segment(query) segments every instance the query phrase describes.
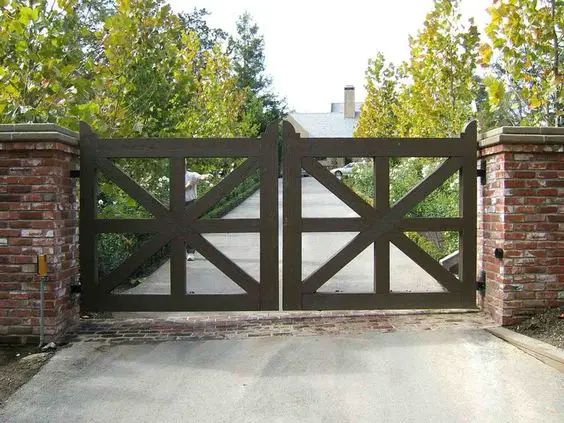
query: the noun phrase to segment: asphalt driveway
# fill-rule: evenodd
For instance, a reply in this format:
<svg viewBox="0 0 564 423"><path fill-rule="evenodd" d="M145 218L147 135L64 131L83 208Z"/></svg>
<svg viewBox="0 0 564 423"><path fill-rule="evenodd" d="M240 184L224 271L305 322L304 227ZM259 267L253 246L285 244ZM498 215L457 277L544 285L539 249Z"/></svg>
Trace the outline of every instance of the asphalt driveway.
<svg viewBox="0 0 564 423"><path fill-rule="evenodd" d="M483 330L440 330L415 332L376 333L354 336L274 337L220 341L172 342L155 344L110 346L94 343L79 343L60 351L34 378L11 397L0 414L0 422L318 422L562 422L564 418L564 375Z"/></svg>
<svg viewBox="0 0 564 423"><path fill-rule="evenodd" d="M443 292L442 286L397 248L391 244L390 255L390 291L403 292ZM259 250L260 246L259 234L245 233L236 234L208 234L204 237L258 281L260 278ZM371 245L326 283L318 292L373 292L373 246ZM242 289L200 255L196 253L196 260L187 264L187 292L198 294L232 294L245 293ZM313 178L302 178L302 217L354 217L358 215ZM304 278L319 267L357 234L355 233L336 233L309 233L303 235L302 244L303 269L302 274ZM170 294L170 263L167 261L137 287L126 292L128 294ZM223 218L258 218L260 206L259 192L257 192ZM280 252L282 249L282 189L280 180L279 194L280 238Z"/></svg>

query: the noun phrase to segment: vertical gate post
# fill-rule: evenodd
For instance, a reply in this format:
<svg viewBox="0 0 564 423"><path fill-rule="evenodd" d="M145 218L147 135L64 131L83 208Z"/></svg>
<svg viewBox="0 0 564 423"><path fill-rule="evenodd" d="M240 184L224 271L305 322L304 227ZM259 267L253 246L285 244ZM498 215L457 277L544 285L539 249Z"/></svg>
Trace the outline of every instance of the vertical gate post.
<svg viewBox="0 0 564 423"><path fill-rule="evenodd" d="M283 240L283 306L285 310L296 310L301 309L301 285L302 241L301 230L302 206L301 199L302 195L301 188L301 156L298 152L298 144L299 136L290 123L283 121L283 144L284 148L283 165Z"/></svg>
<svg viewBox="0 0 564 423"><path fill-rule="evenodd" d="M171 284L170 289L171 296L180 297L186 295L186 244L182 235L183 234L179 234L171 240L170 245L170 280ZM169 158L170 164L170 209L175 220L181 223L184 219L185 199L185 157Z"/></svg>
<svg viewBox="0 0 564 423"><path fill-rule="evenodd" d="M476 290L475 286L476 278L476 254L477 232L476 222L477 204L476 171L477 137L477 121L473 120L467 124L461 136L461 142L464 143L464 156L462 160L462 166L459 172L459 182L460 186L459 199L459 213L464 219L464 225L460 239L459 252L459 276L463 283L461 294L463 303L469 308L476 308Z"/></svg>
<svg viewBox="0 0 564 423"><path fill-rule="evenodd" d="M278 310L279 306L279 260L278 237L278 148L277 143L279 122L275 121L269 125L261 137L260 180L260 281L260 309L265 310Z"/></svg>
<svg viewBox="0 0 564 423"><path fill-rule="evenodd" d="M0 343L38 343L41 321L40 312L41 306L40 283L37 266L37 256L47 255L47 279L45 283L44 314L45 342L55 339L64 333L66 329L77 321L79 314L77 298L71 292L71 287L78 278L78 206L76 196L76 181L71 178L70 171L78 167L78 137L76 133L52 124L17 124L13 125L0 125L0 268Z"/></svg>
<svg viewBox="0 0 564 423"><path fill-rule="evenodd" d="M386 236L382 236L374 242L374 292L380 294L388 294L390 290L390 249L389 240ZM374 188L374 207L383 213L387 213L389 209L389 157L373 157Z"/></svg>
<svg viewBox="0 0 564 423"><path fill-rule="evenodd" d="M95 310L96 299L94 297L95 293L92 288L98 279L98 253L96 245L96 235L92 228L95 223L96 213L96 165L95 161L98 138L90 126L83 122L80 122L80 183L81 190L80 199L80 263L82 294L82 303L90 310Z"/></svg>

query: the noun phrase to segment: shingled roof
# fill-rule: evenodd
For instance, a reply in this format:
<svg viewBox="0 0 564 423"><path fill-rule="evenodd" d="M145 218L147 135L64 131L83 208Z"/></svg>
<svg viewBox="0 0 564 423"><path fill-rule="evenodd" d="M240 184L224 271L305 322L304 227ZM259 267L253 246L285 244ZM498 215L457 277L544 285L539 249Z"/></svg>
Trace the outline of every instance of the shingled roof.
<svg viewBox="0 0 564 423"><path fill-rule="evenodd" d="M352 137L358 119L358 115L354 118L344 118L341 111L336 113L289 113L287 120L294 125L299 132L303 131L307 132L307 137Z"/></svg>
<svg viewBox="0 0 564 423"><path fill-rule="evenodd" d="M293 112L288 115L287 119L303 137L309 137L313 138L352 137L360 114L362 103L354 101L354 86L345 86L345 102L341 103L331 103L331 111L326 113L303 113Z"/></svg>

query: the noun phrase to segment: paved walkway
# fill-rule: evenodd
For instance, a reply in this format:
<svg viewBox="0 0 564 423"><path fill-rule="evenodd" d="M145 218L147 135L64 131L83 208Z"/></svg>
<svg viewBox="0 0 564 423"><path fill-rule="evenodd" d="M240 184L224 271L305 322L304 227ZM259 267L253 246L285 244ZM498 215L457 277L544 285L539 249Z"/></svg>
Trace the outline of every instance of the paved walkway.
<svg viewBox="0 0 564 423"><path fill-rule="evenodd" d="M396 292L443 292L442 286L397 248L391 244L390 257L390 289ZM242 233L238 234L208 234L204 237L257 280L260 280L259 250L260 242L258 233ZM373 246L371 245L363 252L319 289L318 292L373 292ZM242 289L200 255L196 253L196 260L187 264L187 292L198 294L232 294L245 293ZM359 216L312 177L302 179L303 192L302 209L302 217L352 217ZM304 278L319 267L354 237L357 233L309 233L303 235L303 270L302 277ZM126 292L128 294L170 294L170 263L167 261L140 285ZM224 218L259 218L259 193L257 192L230 213ZM280 252L282 249L282 190L280 185L279 201L280 231Z"/></svg>
<svg viewBox="0 0 564 423"><path fill-rule="evenodd" d="M448 330L300 337L262 337L239 340L210 340L190 342L169 342L139 345L116 345L96 343L79 343L58 352L34 378L10 398L0 414L0 421L13 423L24 422L257 422L509 422L562 422L564 418L564 375L483 330Z"/></svg>

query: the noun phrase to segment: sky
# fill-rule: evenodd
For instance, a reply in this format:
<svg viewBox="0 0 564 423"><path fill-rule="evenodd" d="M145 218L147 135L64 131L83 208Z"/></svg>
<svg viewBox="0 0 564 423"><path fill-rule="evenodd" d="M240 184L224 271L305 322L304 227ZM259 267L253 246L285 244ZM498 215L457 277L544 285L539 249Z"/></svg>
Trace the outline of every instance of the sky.
<svg viewBox="0 0 564 423"><path fill-rule="evenodd" d="M369 60L380 50L388 60L398 63L409 57L408 36L421 28L426 14L432 10L433 0L276 0L169 0L175 11L191 11L194 7L207 9L211 14L207 20L212 27L219 27L230 33L235 33L235 23L238 16L247 11L251 14L264 36L266 63L266 72L272 77L274 90L287 99L289 111L306 112L329 112L331 102L342 102L344 85L355 85L356 101L362 101L366 94L364 87L364 74ZM464 18L474 17L480 31L488 21L487 8L493 0L461 0L461 7Z"/></svg>

